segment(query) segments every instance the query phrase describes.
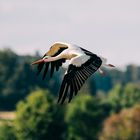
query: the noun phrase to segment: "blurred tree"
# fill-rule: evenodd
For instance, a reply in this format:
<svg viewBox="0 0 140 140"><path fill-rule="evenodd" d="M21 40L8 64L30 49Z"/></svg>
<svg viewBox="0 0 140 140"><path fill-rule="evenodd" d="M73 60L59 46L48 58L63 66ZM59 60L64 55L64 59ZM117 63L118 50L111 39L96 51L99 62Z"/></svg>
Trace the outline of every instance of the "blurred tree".
<svg viewBox="0 0 140 140"><path fill-rule="evenodd" d="M61 83L60 81L62 74L63 73L55 73L53 77L54 78L50 78L50 74L48 74L46 79L43 82L42 77L43 70L39 77L36 76L36 66L31 68L30 63L39 58L41 56L37 52L35 56L24 55L26 56L20 56L15 53L9 49L5 49L0 51L0 110L14 110L17 102L25 98L31 91L37 89L39 86L39 88L48 89L53 95L57 95ZM110 90L118 83L124 86L129 82L132 82L137 84L140 85L140 67L137 67L133 65L129 65L125 71L118 70L116 69L105 72L108 74L104 77L97 73L87 81L84 86L81 90L80 92L82 93L86 92L92 94L90 95L94 95L99 92L97 91L102 91L107 93Z"/></svg>
<svg viewBox="0 0 140 140"><path fill-rule="evenodd" d="M0 140L16 140L15 133L14 134L14 129L11 123L5 122L3 123L1 123L0 126Z"/></svg>
<svg viewBox="0 0 140 140"><path fill-rule="evenodd" d="M65 119L68 125L67 140L93 140L97 139L99 130L101 129L102 123L105 118L107 115L107 114L104 109L104 108L97 99L94 98L90 95L86 95L84 96L80 96L73 101L72 104L69 104L67 110L66 114Z"/></svg>
<svg viewBox="0 0 140 140"><path fill-rule="evenodd" d="M52 97L47 91L40 90L30 94L25 101L19 103L17 107L17 114L16 112L17 117L15 121L15 123L16 135L19 140L47 140L45 139L52 140L62 140L63 138L63 132L65 128L64 117L64 113L62 107L60 109L59 105L53 102L53 98Z"/></svg>
<svg viewBox="0 0 140 140"><path fill-rule="evenodd" d="M3 69L0 69L1 79L2 77L4 81L10 78L12 74L13 74L16 67L18 63L17 60L18 55L17 55L12 51L9 49L5 49L4 51L0 51L0 67Z"/></svg>
<svg viewBox="0 0 140 140"><path fill-rule="evenodd" d="M109 75L111 76L112 82L112 86L115 86L113 85L119 84L124 85L125 83L125 74L123 73L126 73L122 71L117 69L112 69L114 70L110 70Z"/></svg>
<svg viewBox="0 0 140 140"><path fill-rule="evenodd" d="M106 99L108 103L112 106L112 112L111 110L112 113L117 112L118 112L122 109L121 102L122 97L123 93L123 90L121 85L119 84L115 86L109 93L110 94L108 94Z"/></svg>
<svg viewBox="0 0 140 140"><path fill-rule="evenodd" d="M89 93L91 93L91 95L96 95L97 91L96 84L95 77L91 78L89 80Z"/></svg>
<svg viewBox="0 0 140 140"><path fill-rule="evenodd" d="M30 92L30 91L34 90L39 87L40 88L49 89L54 94L56 94L58 90L59 84L59 75L53 75L55 76L51 79L48 78L47 80L43 81L41 77L42 76L38 77L36 75L36 67L31 67L30 64L33 60L37 59L36 57L28 56L19 56L15 54L15 53L8 49L7 49L3 51L0 51L0 110L11 110L15 109L15 106L18 101L24 99ZM54 87L55 85L55 89Z"/></svg>
<svg viewBox="0 0 140 140"><path fill-rule="evenodd" d="M122 85L117 85L112 89L108 95L107 99L109 104L111 104L113 110L111 111L115 112L119 112L121 109L131 107L138 103L140 103L140 87L134 84L130 84L132 83L128 84L124 87L120 86Z"/></svg>
<svg viewBox="0 0 140 140"><path fill-rule="evenodd" d="M136 104L139 103L140 103L140 89L139 85L138 85L131 83L129 84L127 84L124 89L124 93L125 93L123 97L123 104L122 105L126 107L131 107Z"/></svg>
<svg viewBox="0 0 140 140"><path fill-rule="evenodd" d="M17 57L18 57L15 53L8 49L4 49L6 50L0 51L0 108L3 108L4 104L5 106L5 101L4 99L8 96L9 92L12 92L13 90L11 86L8 86L7 88L7 84L15 72L15 70L18 65Z"/></svg>
<svg viewBox="0 0 140 140"><path fill-rule="evenodd" d="M139 81L137 82L140 82L140 67L138 67L138 79Z"/></svg>
<svg viewBox="0 0 140 140"><path fill-rule="evenodd" d="M113 87L112 80L112 79L109 73L105 72L108 74L105 76L101 76L103 75L97 74L95 76L95 82L96 88L97 90L101 90L107 92ZM106 71L105 69L104 71Z"/></svg>
<svg viewBox="0 0 140 140"><path fill-rule="evenodd" d="M118 114L113 115L110 117L105 121L103 131L102 131L100 136L100 140L139 140L140 138L140 105L138 105L130 109L124 110L122 111Z"/></svg>
<svg viewBox="0 0 140 140"><path fill-rule="evenodd" d="M125 73L125 81L126 83L131 82L136 82L140 79L137 78L139 78L138 73L138 68L136 66L132 65L128 65Z"/></svg>

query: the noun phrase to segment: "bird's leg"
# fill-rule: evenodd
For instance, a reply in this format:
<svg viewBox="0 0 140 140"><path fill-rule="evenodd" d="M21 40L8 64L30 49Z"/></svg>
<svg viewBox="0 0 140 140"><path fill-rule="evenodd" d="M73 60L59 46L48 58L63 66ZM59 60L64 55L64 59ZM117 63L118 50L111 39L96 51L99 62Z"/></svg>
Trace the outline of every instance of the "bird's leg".
<svg viewBox="0 0 140 140"><path fill-rule="evenodd" d="M116 67L114 65L110 64L107 65L110 67Z"/></svg>
<svg viewBox="0 0 140 140"><path fill-rule="evenodd" d="M98 70L101 75L104 76L107 74L100 68Z"/></svg>

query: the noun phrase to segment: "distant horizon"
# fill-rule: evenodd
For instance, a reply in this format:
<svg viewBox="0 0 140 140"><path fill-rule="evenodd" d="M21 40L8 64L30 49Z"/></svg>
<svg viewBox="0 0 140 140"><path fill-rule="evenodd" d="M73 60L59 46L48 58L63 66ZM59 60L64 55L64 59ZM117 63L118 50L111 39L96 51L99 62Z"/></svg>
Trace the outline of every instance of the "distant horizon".
<svg viewBox="0 0 140 140"><path fill-rule="evenodd" d="M10 47L6 46L5 47L1 47L0 50L1 51L8 49L9 49L18 55L23 56L30 55L31 56L35 56L37 53L41 56L43 56L45 52L43 54L42 51L38 50L33 50L35 51L31 53L29 52L27 53L23 52L23 53L19 51L19 52L16 50L15 50L9 46ZM138 67L140 66L140 64L134 63L133 62L131 63L127 62L129 63L127 63L123 65L116 65L114 66L116 67L111 69L116 69L125 70L127 66L132 65Z"/></svg>

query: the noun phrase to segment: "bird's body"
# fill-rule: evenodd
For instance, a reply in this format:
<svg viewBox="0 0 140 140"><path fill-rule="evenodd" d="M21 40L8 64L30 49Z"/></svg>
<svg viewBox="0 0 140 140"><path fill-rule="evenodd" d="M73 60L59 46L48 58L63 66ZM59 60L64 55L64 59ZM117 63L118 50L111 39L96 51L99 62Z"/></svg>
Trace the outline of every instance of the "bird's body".
<svg viewBox="0 0 140 140"><path fill-rule="evenodd" d="M100 73L104 75L104 73L101 69L100 67L103 66L107 66L114 67L114 66L110 64L106 64L107 60L104 58L100 57L95 54L91 53L91 52L80 47L76 45L65 43L59 42L55 42L50 49L44 56L42 59L37 61L31 64L38 64L38 73L39 75L42 70L44 66L45 67L43 75L43 79L45 79L45 77L49 68L49 65L51 65L50 68L50 74L52 78L52 76L55 70L58 71L59 69L59 67L64 66L66 70L66 72L60 89L59 94L58 102L61 102L62 105L65 100L67 96L70 102L73 96L77 94L77 93L83 85L88 78L98 70ZM65 67L65 63L67 62L67 64Z"/></svg>

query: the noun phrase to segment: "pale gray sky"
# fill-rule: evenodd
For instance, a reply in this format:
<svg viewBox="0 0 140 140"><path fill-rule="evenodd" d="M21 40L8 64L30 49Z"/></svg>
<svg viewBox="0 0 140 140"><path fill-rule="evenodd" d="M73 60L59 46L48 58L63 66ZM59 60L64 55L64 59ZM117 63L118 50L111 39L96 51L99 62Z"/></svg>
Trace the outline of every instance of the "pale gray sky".
<svg viewBox="0 0 140 140"><path fill-rule="evenodd" d="M0 0L0 48L7 47L7 46L11 48L19 53L34 53L37 49L42 53L48 50L50 46L53 42L60 41L77 44L91 51L99 54L104 56L108 58L109 62L113 63L118 66L123 66L130 63L140 64L140 4L140 0L71 0L69 1L63 0Z"/></svg>

